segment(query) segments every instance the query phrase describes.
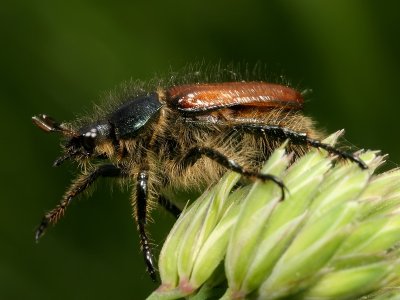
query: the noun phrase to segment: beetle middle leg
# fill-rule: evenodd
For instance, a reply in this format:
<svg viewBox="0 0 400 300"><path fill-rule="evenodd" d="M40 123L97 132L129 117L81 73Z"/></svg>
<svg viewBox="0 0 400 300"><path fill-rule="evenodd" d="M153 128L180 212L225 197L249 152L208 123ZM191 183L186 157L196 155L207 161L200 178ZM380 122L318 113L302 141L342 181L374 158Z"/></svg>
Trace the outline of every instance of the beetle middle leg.
<svg viewBox="0 0 400 300"><path fill-rule="evenodd" d="M146 266L147 271L153 281L156 282L157 280L157 275L154 264L154 260L148 236L146 230L147 217L148 201L148 174L147 170L142 170L138 173L136 187L136 192L134 204L135 216L139 233L140 244Z"/></svg>
<svg viewBox="0 0 400 300"><path fill-rule="evenodd" d="M269 180L275 183L280 187L282 195L282 200L284 197L286 188L283 182L277 177L273 175L269 174L264 174L248 170L239 164L235 161L229 158L225 155L214 149L207 147L199 147L201 146L191 148L182 160L183 167L185 168L192 165L203 155L207 157L228 169L236 172L246 177L255 179L259 179L263 181Z"/></svg>
<svg viewBox="0 0 400 300"><path fill-rule="evenodd" d="M118 167L112 164L104 164L99 166L93 171L87 174L83 174L79 176L75 179L71 185L67 190L59 204L52 210L47 213L43 218L39 226L36 231L35 236L36 241L40 240L39 239L44 233L49 224L56 224L59 219L65 214L65 210L71 202L73 198L80 194L88 188L94 181L100 177L123 177L124 175L123 171Z"/></svg>
<svg viewBox="0 0 400 300"><path fill-rule="evenodd" d="M236 129L241 129L248 132L253 133L258 133L262 132L270 136L279 138L286 139L295 144L299 144L308 145L315 148L320 148L325 150L330 153L335 154L344 159L349 160L359 165L361 169L368 169L368 166L359 158L353 154L341 150L330 145L309 137L306 132L297 132L287 128L279 126L274 125L256 124L243 124L233 127Z"/></svg>

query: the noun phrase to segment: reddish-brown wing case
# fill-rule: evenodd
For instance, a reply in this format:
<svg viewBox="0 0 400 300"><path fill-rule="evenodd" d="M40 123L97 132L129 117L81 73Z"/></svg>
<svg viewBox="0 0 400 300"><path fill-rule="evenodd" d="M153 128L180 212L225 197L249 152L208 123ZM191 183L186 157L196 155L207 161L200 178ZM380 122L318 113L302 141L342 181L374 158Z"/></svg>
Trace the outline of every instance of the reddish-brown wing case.
<svg viewBox="0 0 400 300"><path fill-rule="evenodd" d="M223 83L192 84L176 86L172 87L166 91L168 103L179 110L187 112L199 112L233 106L250 106L264 108L284 108L298 110L302 109L303 103L303 98L299 92L291 88L281 85L263 82L227 82Z"/></svg>

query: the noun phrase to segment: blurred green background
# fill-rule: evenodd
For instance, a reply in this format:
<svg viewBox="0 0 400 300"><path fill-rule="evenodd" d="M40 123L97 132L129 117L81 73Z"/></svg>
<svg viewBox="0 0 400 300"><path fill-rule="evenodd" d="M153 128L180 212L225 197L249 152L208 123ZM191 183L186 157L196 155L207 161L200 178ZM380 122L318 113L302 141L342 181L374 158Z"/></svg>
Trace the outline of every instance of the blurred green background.
<svg viewBox="0 0 400 300"><path fill-rule="evenodd" d="M34 230L43 213L57 203L74 174L74 169L69 163L55 170L51 165L60 150L57 136L44 134L32 125L30 119L33 114L45 112L62 120L72 119L78 113L90 108L102 91L109 90L122 81L131 78L149 79L155 74L181 68L188 63L203 60L210 63L236 61L253 63L259 61L281 68L292 82L315 90L307 106L306 113L313 116L327 133L346 128L346 139L356 147L378 149L390 154L391 167L400 162L400 144L398 136L400 41L399 2L381 1L198 1L94 1L86 0L56 1L4 1L0 7L1 59L1 152L2 162L0 208L0 299L142 299L156 287L145 274L135 227L131 217L129 193L101 184L91 198L85 198L71 208L57 227L50 230L38 245L33 242ZM166 213L158 210L154 215L155 223L151 227L155 243L160 246L174 220Z"/></svg>

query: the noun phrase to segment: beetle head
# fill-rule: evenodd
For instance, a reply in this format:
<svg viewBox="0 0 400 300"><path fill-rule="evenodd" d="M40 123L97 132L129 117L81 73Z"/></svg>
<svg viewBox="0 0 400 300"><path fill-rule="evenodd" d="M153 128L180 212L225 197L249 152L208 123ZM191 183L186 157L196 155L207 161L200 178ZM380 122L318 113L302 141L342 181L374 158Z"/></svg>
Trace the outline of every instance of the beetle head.
<svg viewBox="0 0 400 300"><path fill-rule="evenodd" d="M57 122L52 118L44 114L40 114L31 118L35 125L46 132L56 132L61 134L67 138L64 148L64 154L56 159L53 165L58 166L67 159L71 159L80 160L86 158L99 156L100 154L95 152L95 148L97 144L110 138L111 126L107 123L98 122L83 127L76 131L68 128L65 124L61 124Z"/></svg>

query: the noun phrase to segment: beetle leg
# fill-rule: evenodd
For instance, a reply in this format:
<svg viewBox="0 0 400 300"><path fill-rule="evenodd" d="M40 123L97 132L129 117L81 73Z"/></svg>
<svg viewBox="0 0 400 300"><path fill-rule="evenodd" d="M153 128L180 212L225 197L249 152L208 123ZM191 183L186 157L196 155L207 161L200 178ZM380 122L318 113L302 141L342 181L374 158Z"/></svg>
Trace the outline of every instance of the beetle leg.
<svg viewBox="0 0 400 300"><path fill-rule="evenodd" d="M47 213L43 218L39 226L36 231L35 236L36 241L40 240L39 239L44 233L49 224L56 224L59 219L64 215L66 209L71 202L73 198L80 194L90 186L97 178L102 177L120 177L124 176L121 169L114 165L110 164L103 164L96 168L95 170L88 174L83 174L79 176L75 179L71 185L67 190L59 204L52 210Z"/></svg>
<svg viewBox="0 0 400 300"><path fill-rule="evenodd" d="M146 231L148 200L148 172L145 170L141 170L138 175L137 179L136 192L136 198L135 207L136 215L135 215L137 223L139 234L141 250L144 256L144 259L146 266L147 271L153 281L156 282L157 280L156 269L155 271L154 261L150 244Z"/></svg>
<svg viewBox="0 0 400 300"><path fill-rule="evenodd" d="M228 158L227 156L223 154L218 151L208 147L195 147L190 149L182 161L184 168L192 165L203 155L207 157L228 169L236 172L247 177L254 179L259 179L263 181L269 180L275 183L280 187L282 195L282 200L284 197L286 188L283 182L277 177L273 175L269 174L263 174L258 172L254 172L246 169L233 160Z"/></svg>
<svg viewBox="0 0 400 300"><path fill-rule="evenodd" d="M308 145L315 148L321 148L331 153L335 154L344 159L347 159L359 165L361 169L368 169L368 166L359 158L353 154L343 151L332 146L315 139L308 137L307 133L303 132L297 132L284 127L273 125L247 124L240 125L236 126L235 125L235 129L242 129L253 133L257 133L262 132L270 136L284 139L288 139L295 144L299 144Z"/></svg>
<svg viewBox="0 0 400 300"><path fill-rule="evenodd" d="M170 213L171 213L177 220L180 215L182 211L182 210L168 199L162 196L159 196L158 201L159 204Z"/></svg>

